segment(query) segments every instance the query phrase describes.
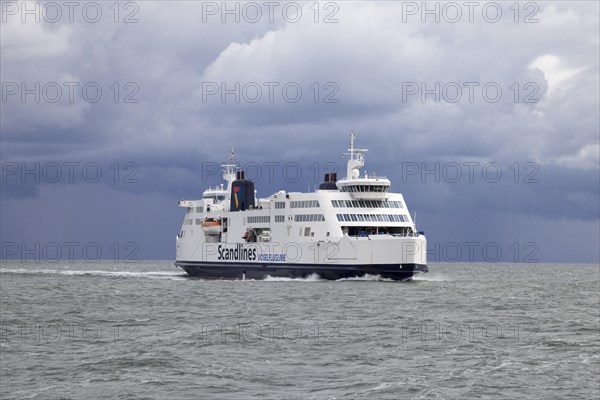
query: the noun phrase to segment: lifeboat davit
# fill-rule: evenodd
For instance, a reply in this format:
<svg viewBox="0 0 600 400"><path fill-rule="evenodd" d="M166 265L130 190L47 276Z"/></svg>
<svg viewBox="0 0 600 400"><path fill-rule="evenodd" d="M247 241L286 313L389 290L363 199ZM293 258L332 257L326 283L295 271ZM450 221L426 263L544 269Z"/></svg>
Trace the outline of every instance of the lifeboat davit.
<svg viewBox="0 0 600 400"><path fill-rule="evenodd" d="M249 228L248 228L242 238L247 242L255 242L257 241L257 237L256 233L253 229Z"/></svg>

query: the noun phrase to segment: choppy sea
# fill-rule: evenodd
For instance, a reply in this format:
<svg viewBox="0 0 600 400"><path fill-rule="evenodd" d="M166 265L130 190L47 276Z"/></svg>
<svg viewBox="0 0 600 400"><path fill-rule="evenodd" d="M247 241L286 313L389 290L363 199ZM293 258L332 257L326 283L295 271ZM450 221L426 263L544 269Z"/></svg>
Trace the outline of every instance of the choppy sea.
<svg viewBox="0 0 600 400"><path fill-rule="evenodd" d="M260 281L205 281L189 278L169 261L122 263L24 263L7 261L0 264L0 399L89 399L94 398L151 399L600 399L600 265L540 264L430 264L430 272L404 283L383 281L371 276L352 280L324 281L315 276L305 279L268 279Z"/></svg>

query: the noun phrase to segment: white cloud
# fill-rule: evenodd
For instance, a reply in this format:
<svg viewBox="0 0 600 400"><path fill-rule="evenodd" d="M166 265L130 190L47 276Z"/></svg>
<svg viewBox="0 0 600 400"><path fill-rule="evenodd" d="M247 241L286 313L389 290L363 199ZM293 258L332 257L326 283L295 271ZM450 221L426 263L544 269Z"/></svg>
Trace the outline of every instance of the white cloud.
<svg viewBox="0 0 600 400"><path fill-rule="evenodd" d="M559 158L556 163L569 168L578 169L589 169L596 170L600 169L600 144L595 143L593 144L587 144L583 146L574 154L566 155Z"/></svg>
<svg viewBox="0 0 600 400"><path fill-rule="evenodd" d="M58 57L64 56L69 50L69 43L73 30L66 25L62 25L54 29L48 29L46 25L32 21L24 23L16 20L11 20L2 24L2 38L0 44L4 61L21 62L39 62L45 58Z"/></svg>
<svg viewBox="0 0 600 400"><path fill-rule="evenodd" d="M546 55L536 58L529 66L530 70L536 68L542 71L548 83L548 96L552 96L556 91L569 89L565 85L568 81L584 70L584 68L566 68L561 62L560 58L553 55Z"/></svg>
<svg viewBox="0 0 600 400"><path fill-rule="evenodd" d="M472 156L475 151L488 158L516 159L533 159L542 163L554 163L561 157L566 157L597 136L598 115L588 111L598 107L597 88L594 84L598 79L597 54L598 21L590 21L589 15L598 5L541 5L538 24L515 24L511 18L500 23L422 24L418 18L401 24L401 5L388 3L353 3L341 5L340 23L328 26L305 23L291 24L251 39L230 44L206 69L202 80L220 82L284 81L291 80L306 82L334 80L340 87L340 109L344 118L354 121L361 120L368 126L382 126L381 121L391 121L388 115L402 116L381 130L401 129L408 136L421 135L403 145L424 154L439 154L437 144L447 143L441 150L454 155ZM430 89L436 84L474 82L479 83L474 102L434 103L431 95L422 103L420 95L413 96L405 103L402 97L403 82L423 83ZM290 108L284 103L261 108L256 106L234 109L218 104L211 108L217 125L220 117L234 115L252 128L254 114ZM481 86L489 82L499 83L503 90L502 100L494 104L483 100ZM311 121L316 115L310 107L297 105L296 112ZM578 57L572 55L575 40ZM585 118L579 118L582 112L590 114ZM524 103L526 97L537 102ZM582 42L580 37L591 38ZM567 19L560 23L560 16ZM567 36L564 30L569 25Z"/></svg>

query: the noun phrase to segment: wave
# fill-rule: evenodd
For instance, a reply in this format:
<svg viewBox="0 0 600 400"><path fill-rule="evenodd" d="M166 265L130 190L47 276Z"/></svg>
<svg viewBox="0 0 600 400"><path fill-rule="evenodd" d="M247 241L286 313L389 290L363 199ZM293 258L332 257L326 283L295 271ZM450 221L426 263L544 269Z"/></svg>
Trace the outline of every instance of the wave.
<svg viewBox="0 0 600 400"><path fill-rule="evenodd" d="M367 274L358 277L342 278L335 281L375 281L390 282L394 282L394 280L389 278L384 278L379 275L376 275Z"/></svg>
<svg viewBox="0 0 600 400"><path fill-rule="evenodd" d="M273 277L269 275L268 275L262 280L265 281L275 281L273 282L282 281L292 281L311 282L322 281L322 280L318 274L314 273L312 274L311 274L305 278L297 278L277 277Z"/></svg>
<svg viewBox="0 0 600 400"><path fill-rule="evenodd" d="M185 279L186 274L179 272L156 271L152 272L136 271L116 271L94 270L68 270L46 269L26 269L22 268L14 269L10 269L0 268L0 273L5 274L51 274L73 276L101 276L124 277L141 277L155 279Z"/></svg>
<svg viewBox="0 0 600 400"><path fill-rule="evenodd" d="M316 272L304 278L275 277L269 275L262 280L264 281L291 281L310 282L325 281ZM394 279L384 278L379 275L374 275L366 274L361 276L337 279L336 282L349 281L373 281L394 282Z"/></svg>
<svg viewBox="0 0 600 400"><path fill-rule="evenodd" d="M140 278L182 280L186 280L191 277L184 272L170 271L119 271L97 270L70 270L68 266L64 266L65 269L52 269L0 268L0 274L24 274L28 275L49 274L72 276L94 276ZM268 275L263 279L258 279L259 281L276 282L314 282L325 281L316 272L304 278L275 277ZM394 282L394 279L384 278L379 275L366 274L361 276L337 279L336 282L351 281L367 281ZM451 280L441 275L420 274L412 278L415 281L426 281L437 282L448 281ZM247 281L255 281L255 279L247 279ZM197 279L203 281L205 279Z"/></svg>
<svg viewBox="0 0 600 400"><path fill-rule="evenodd" d="M443 275L437 274L425 273L427 274L421 274L415 275L412 279L415 281L422 281L437 282L441 282L450 281L452 280Z"/></svg>

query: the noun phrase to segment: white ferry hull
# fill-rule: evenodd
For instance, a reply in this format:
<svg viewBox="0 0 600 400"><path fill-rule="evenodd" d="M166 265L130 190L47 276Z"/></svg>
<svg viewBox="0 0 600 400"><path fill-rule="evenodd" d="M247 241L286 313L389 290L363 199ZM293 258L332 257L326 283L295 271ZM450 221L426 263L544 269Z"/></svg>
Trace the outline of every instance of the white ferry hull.
<svg viewBox="0 0 600 400"><path fill-rule="evenodd" d="M318 275L321 279L334 280L371 275L398 281L404 281L412 279L414 275L428 271L427 265L421 264L357 264L335 265L311 264L262 264L247 262L248 263L203 262L177 261L176 265L193 277L212 280L224 279L229 280L254 279L259 280L269 277L305 278L314 274Z"/></svg>
<svg viewBox="0 0 600 400"><path fill-rule="evenodd" d="M274 243L204 243L195 246L191 240L186 247L180 243L176 265L192 276L208 279L262 279L268 276L277 277L303 278L316 273L320 278L333 280L370 275L377 275L387 279L400 280L410 280L415 274L429 271L426 262L426 238L422 235L411 237L396 237L388 235L377 235L365 237L345 237L336 242L330 241Z"/></svg>

